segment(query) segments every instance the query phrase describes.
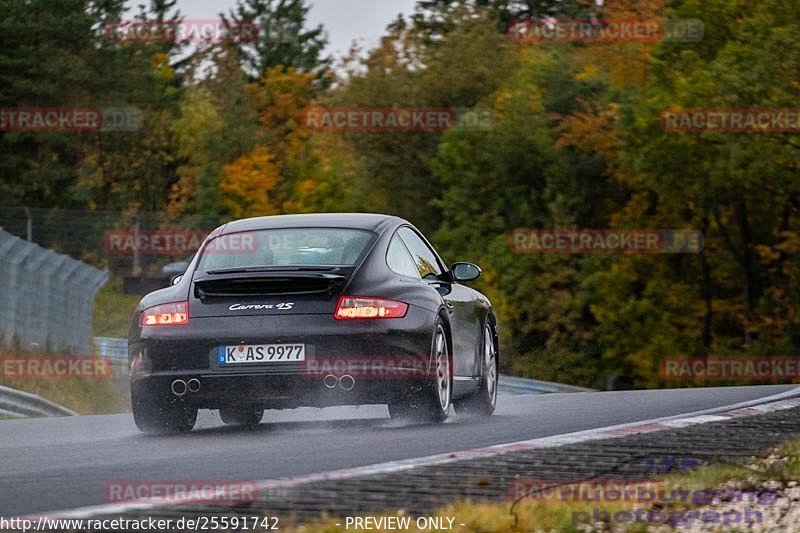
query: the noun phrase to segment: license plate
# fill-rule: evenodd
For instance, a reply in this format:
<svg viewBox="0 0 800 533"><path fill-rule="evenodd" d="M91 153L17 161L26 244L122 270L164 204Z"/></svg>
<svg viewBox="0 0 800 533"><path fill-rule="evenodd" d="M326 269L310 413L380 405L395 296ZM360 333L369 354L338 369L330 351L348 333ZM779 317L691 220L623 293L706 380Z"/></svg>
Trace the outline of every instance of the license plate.
<svg viewBox="0 0 800 533"><path fill-rule="evenodd" d="M220 346L218 349L218 364L221 366L225 365L244 364L258 364L303 361L305 360L305 344L269 344L267 345L250 345Z"/></svg>

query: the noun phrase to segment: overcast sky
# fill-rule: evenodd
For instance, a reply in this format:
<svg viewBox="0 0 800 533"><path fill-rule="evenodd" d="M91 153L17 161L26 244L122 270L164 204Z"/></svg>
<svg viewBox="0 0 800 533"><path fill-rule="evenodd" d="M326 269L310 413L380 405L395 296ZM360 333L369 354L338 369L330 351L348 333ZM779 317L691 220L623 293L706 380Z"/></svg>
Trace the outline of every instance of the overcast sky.
<svg viewBox="0 0 800 533"><path fill-rule="evenodd" d="M321 23L328 33L329 41L328 53L340 56L348 50L353 40L357 41L361 46L368 49L377 46L386 27L399 13L410 14L416 0L312 0L309 18L309 26L313 27ZM215 19L220 12L227 13L236 2L232 0L178 0L179 9L186 19Z"/></svg>

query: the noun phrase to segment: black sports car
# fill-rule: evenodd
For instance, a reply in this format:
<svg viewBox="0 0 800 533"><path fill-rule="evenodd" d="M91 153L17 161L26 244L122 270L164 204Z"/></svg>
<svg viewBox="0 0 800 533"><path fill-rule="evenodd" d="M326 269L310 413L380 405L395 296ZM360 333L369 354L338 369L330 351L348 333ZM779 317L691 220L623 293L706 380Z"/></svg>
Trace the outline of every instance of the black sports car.
<svg viewBox="0 0 800 533"><path fill-rule="evenodd" d="M477 279L482 272L476 265L461 262L448 267L416 228L401 218L374 214L316 214L263 217L234 221L218 228L207 238L185 272L171 286L148 294L139 303L129 333L132 405L136 425L145 432L187 431L193 428L199 408L219 409L223 422L238 425L258 425L265 409L364 404L388 404L390 416L437 422L446 419L452 401L457 411L489 416L495 410L498 373L498 344L496 318L486 296L460 283Z"/></svg>

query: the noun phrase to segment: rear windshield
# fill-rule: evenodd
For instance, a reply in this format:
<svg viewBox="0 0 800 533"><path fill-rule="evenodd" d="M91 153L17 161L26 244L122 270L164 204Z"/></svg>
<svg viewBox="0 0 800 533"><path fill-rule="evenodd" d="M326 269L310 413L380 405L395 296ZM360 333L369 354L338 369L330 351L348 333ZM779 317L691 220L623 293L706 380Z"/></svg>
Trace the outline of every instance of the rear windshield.
<svg viewBox="0 0 800 533"><path fill-rule="evenodd" d="M198 268L203 271L241 267L296 266L308 265L317 266L354 266L374 234L367 231L351 229L317 228L294 228L296 229L262 230L223 235L211 240L204 249Z"/></svg>

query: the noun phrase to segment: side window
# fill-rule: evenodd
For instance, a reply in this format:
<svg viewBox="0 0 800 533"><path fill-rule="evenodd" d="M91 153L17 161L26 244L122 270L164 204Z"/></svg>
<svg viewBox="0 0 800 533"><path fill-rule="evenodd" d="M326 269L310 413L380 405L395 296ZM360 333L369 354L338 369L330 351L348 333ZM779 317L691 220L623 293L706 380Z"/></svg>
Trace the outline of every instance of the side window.
<svg viewBox="0 0 800 533"><path fill-rule="evenodd" d="M386 260L390 269L399 274L414 278L420 278L416 265L406 247L396 234L392 239L388 248Z"/></svg>
<svg viewBox="0 0 800 533"><path fill-rule="evenodd" d="M435 255L425 242L412 230L407 227L403 227L398 232L408 248L415 262L420 275L422 278L440 276L442 272Z"/></svg>

